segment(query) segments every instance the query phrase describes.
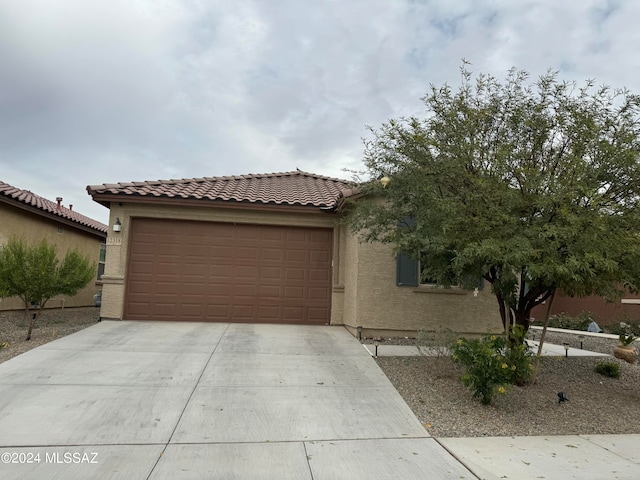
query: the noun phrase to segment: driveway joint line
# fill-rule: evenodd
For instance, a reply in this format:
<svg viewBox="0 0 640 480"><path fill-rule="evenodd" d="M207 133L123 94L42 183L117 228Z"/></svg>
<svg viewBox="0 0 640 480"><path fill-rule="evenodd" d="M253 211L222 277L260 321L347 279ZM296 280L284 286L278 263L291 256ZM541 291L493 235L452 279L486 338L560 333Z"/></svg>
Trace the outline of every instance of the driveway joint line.
<svg viewBox="0 0 640 480"><path fill-rule="evenodd" d="M313 472L310 463L311 456L307 450L307 445L305 440L303 443L302 441L304 451L305 453L305 458L308 469L309 470L310 478L312 480L314 479Z"/></svg>
<svg viewBox="0 0 640 480"><path fill-rule="evenodd" d="M146 480L150 478L169 445L185 412L199 384L201 379L213 356L230 326L231 324L227 323L224 330L220 336L199 375L188 398L187 399L181 412L169 437L156 461L150 470Z"/></svg>

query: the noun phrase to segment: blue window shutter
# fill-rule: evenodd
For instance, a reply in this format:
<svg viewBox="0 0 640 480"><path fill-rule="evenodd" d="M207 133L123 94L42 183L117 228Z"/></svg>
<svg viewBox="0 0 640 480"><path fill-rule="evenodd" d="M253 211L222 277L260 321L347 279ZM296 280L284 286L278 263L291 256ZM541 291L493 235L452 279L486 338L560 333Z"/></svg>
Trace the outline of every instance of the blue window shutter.
<svg viewBox="0 0 640 480"><path fill-rule="evenodd" d="M396 284L399 286L406 286L417 287L419 284L419 262L405 253L399 252L396 258L397 264L397 273Z"/></svg>

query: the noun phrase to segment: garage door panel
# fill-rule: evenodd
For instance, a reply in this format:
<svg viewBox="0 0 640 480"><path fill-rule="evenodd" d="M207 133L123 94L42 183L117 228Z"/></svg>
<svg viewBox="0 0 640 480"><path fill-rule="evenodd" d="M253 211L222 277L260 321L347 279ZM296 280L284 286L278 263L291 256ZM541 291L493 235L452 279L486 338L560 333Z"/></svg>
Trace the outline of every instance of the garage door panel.
<svg viewBox="0 0 640 480"><path fill-rule="evenodd" d="M209 274L211 278L220 278L225 280L233 276L234 269L233 265L213 265L209 267Z"/></svg>
<svg viewBox="0 0 640 480"><path fill-rule="evenodd" d="M131 283L131 286L128 291L129 295L141 294L147 297L149 292L153 287L153 278L149 275L148 278L144 278L138 277L135 281Z"/></svg>
<svg viewBox="0 0 640 480"><path fill-rule="evenodd" d="M251 319L255 318L254 305L246 304L235 304L231 306L232 312L233 317L243 320L247 319Z"/></svg>
<svg viewBox="0 0 640 480"><path fill-rule="evenodd" d="M328 281L330 276L330 272L329 269L324 269L310 268L309 271L309 280L314 281L319 281L324 282Z"/></svg>
<svg viewBox="0 0 640 480"><path fill-rule="evenodd" d="M288 280L299 281L303 281L305 278L305 270L301 268L287 268L285 271L285 279Z"/></svg>
<svg viewBox="0 0 640 480"><path fill-rule="evenodd" d="M273 241L278 243L282 243L285 238L285 231L280 228L276 227L264 227L261 231L261 239L265 241Z"/></svg>
<svg viewBox="0 0 640 480"><path fill-rule="evenodd" d="M275 266L273 267L262 267L260 270L260 280L274 280L278 282L278 283L282 280L283 274L282 268L279 266Z"/></svg>
<svg viewBox="0 0 640 480"><path fill-rule="evenodd" d="M230 305L226 304L207 304L206 307L206 319L211 319L215 321L226 321L231 316L230 311Z"/></svg>
<svg viewBox="0 0 640 480"><path fill-rule="evenodd" d="M307 318L313 321L321 321L327 317L330 313L328 308L319 307L321 308L308 307L307 312Z"/></svg>
<svg viewBox="0 0 640 480"><path fill-rule="evenodd" d="M258 277L258 268L255 266L250 266L238 265L235 269L235 277L244 281L247 279L252 279L250 280L256 281Z"/></svg>
<svg viewBox="0 0 640 480"><path fill-rule="evenodd" d="M230 224L153 219L131 219L131 241L127 271L125 298L125 318L147 320L160 319L173 320L318 323L329 323L330 302L332 234L330 229Z"/></svg>
<svg viewBox="0 0 640 480"><path fill-rule="evenodd" d="M326 300L328 299L330 294L329 290L325 288L309 287L308 286L308 291L307 295L309 299L316 300Z"/></svg>
<svg viewBox="0 0 640 480"><path fill-rule="evenodd" d="M258 259L259 251L258 247L251 247L245 246L243 247L238 247L236 250L236 258L239 260L249 260L254 261Z"/></svg>
<svg viewBox="0 0 640 480"><path fill-rule="evenodd" d="M208 296L210 297L218 303L223 300L226 302L232 293L232 286L229 284L210 284L206 286L208 292Z"/></svg>
<svg viewBox="0 0 640 480"><path fill-rule="evenodd" d="M263 261L268 262L283 262L283 257L284 251L280 248L266 247L261 250L261 257Z"/></svg>
<svg viewBox="0 0 640 480"><path fill-rule="evenodd" d="M293 287L289 286L284 288L284 298L289 300L290 299L300 300L305 298L305 288L303 287Z"/></svg>
<svg viewBox="0 0 640 480"><path fill-rule="evenodd" d="M259 285L259 296L262 298L279 298L281 295L281 287L278 285Z"/></svg>
<svg viewBox="0 0 640 480"><path fill-rule="evenodd" d="M285 262L294 262L305 263L307 259L307 250L299 249L300 248L296 249L286 250L286 257Z"/></svg>
<svg viewBox="0 0 640 480"><path fill-rule="evenodd" d="M309 252L309 258L311 262L322 264L326 264L331 261L331 256L330 252L314 250L313 250Z"/></svg>
<svg viewBox="0 0 640 480"><path fill-rule="evenodd" d="M235 286L233 290L233 297L240 301L244 298L252 298L256 296L258 288L258 286L254 284L240 284Z"/></svg>
<svg viewBox="0 0 640 480"><path fill-rule="evenodd" d="M294 307L284 307L282 315L284 320L292 322L302 322L304 318L304 308L301 306L296 306Z"/></svg>
<svg viewBox="0 0 640 480"><path fill-rule="evenodd" d="M258 316L265 321L277 321L280 316L279 308L276 306L263 306L258 307Z"/></svg>
<svg viewBox="0 0 640 480"><path fill-rule="evenodd" d="M150 259L147 261L137 261L131 264L130 273L133 274L152 274L154 265L153 261Z"/></svg>

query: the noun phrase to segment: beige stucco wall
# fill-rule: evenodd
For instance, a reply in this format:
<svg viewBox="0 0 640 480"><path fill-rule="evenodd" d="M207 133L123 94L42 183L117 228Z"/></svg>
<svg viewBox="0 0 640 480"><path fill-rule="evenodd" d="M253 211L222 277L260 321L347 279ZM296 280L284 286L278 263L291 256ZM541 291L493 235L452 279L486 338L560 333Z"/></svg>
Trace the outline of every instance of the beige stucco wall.
<svg viewBox="0 0 640 480"><path fill-rule="evenodd" d="M27 211L4 203L0 203L0 245L5 244L14 234L30 243L38 242L44 238L56 246L61 257L70 249L77 248L81 254L92 259L97 263L99 259L100 245L102 241L100 237ZM51 299L47 305L48 308L70 307L93 306L94 302L93 296L102 288L97 280L91 282L74 297L59 296ZM24 305L19 298L5 298L0 300L0 310L24 309Z"/></svg>
<svg viewBox="0 0 640 480"><path fill-rule="evenodd" d="M246 209L152 205L129 203L111 204L109 235L107 239L107 261L103 284L102 318L122 319L124 307L125 281L131 219L137 217L231 222L255 224L286 225L333 228L333 279L331 324L345 325L353 331L361 325L365 334L374 332L407 333L423 329L432 330L444 325L458 332L477 334L501 331L501 325L495 298L487 288L477 294L456 288L448 289L422 287L416 288L396 286L396 271L395 258L391 246L379 244L361 244L356 236L330 212L319 214L267 211ZM113 232L111 226L120 219L123 228L120 233Z"/></svg>
<svg viewBox="0 0 640 480"><path fill-rule="evenodd" d="M502 328L495 297L488 286L476 293L458 288L445 289L440 287L402 287L396 285L396 259L391 246L377 243L360 243L354 234L348 240L348 259L349 271L345 288L345 309L344 322L352 331L360 325L363 329L363 335L369 336L381 332L392 334L414 332L418 330L435 330L439 327L444 326L457 332L471 335L500 332Z"/></svg>
<svg viewBox="0 0 640 480"><path fill-rule="evenodd" d="M112 203L110 209L109 232L107 240L107 258L103 290L101 317L111 319L122 319L124 309L125 281L128 253L128 244L131 219L136 217L209 221L293 226L335 228L336 216L331 213L318 213L278 212L259 210L229 208L193 207L139 204L135 203ZM341 323L341 307L340 292L335 290L332 294L332 323ZM122 231L118 233L113 232L112 226L118 218L122 225ZM340 244L335 239L334 231L334 259ZM334 274L334 282L339 281Z"/></svg>

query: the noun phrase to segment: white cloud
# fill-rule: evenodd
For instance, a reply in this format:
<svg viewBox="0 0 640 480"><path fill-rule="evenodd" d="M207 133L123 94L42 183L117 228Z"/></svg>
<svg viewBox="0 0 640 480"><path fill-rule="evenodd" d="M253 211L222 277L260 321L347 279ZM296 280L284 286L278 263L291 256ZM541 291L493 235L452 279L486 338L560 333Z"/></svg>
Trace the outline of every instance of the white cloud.
<svg viewBox="0 0 640 480"><path fill-rule="evenodd" d="M417 0L301 1L117 0L11 0L0 4L0 64L10 67L0 69L0 179L51 198L60 195L73 200L76 209L103 219L106 209L91 202L83 189L87 184L163 178L221 175L301 169L334 176L346 176L342 168L357 169L362 155L361 137L368 135L365 125L377 126L390 118L423 112L419 98L426 93L429 83L458 85L462 57L472 62L472 70L502 76L512 66L529 71L535 77L552 67L567 79L595 78L598 82L640 90L640 33L634 22L640 16L640 2L598 1Z"/></svg>

